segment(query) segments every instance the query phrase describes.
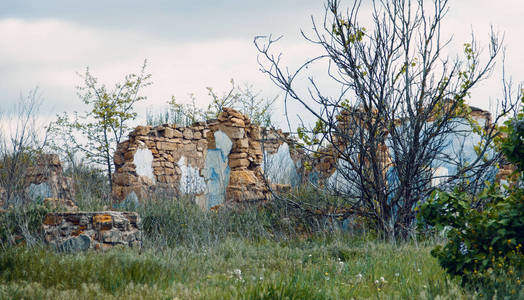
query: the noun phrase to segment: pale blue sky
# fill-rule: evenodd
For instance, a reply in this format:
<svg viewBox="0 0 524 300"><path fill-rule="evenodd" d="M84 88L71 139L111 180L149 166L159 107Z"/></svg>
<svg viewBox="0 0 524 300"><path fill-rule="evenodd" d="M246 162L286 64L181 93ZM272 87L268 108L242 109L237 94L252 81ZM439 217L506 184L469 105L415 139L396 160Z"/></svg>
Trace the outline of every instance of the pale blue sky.
<svg viewBox="0 0 524 300"><path fill-rule="evenodd" d="M124 74L137 71L144 57L149 60L149 70L153 75L154 84L144 91L150 98L136 108L143 118L147 109L161 109L172 94L182 101L188 99L187 94L193 93L204 102L208 101L205 87L210 86L221 92L228 88L230 78L251 83L269 97L280 93L265 75L259 72L256 60L257 53L252 43L254 35L285 35L278 48L283 52L285 61L293 67L305 59L318 53L318 49L304 41L300 36L300 29L307 31L311 28L310 15L322 16L324 2L319 0L265 1L136 1L124 0L112 1L32 0L3 0L0 15L0 102L5 107L18 101L18 95L38 86L46 104L43 111L51 115L57 112L81 109L80 102L75 93L75 86L81 83L75 73L88 66L102 82L111 83L121 79ZM492 23L498 31L505 32L505 41L508 46L507 59L507 71L517 81L524 81L524 42L522 38L524 31L524 0L452 0L450 13L443 27L444 36L454 34L455 42L450 45L450 52L459 51L473 27L480 43L488 43L487 31ZM494 78L483 83L473 95L473 105L488 108L489 100L500 94L499 76L494 73Z"/></svg>

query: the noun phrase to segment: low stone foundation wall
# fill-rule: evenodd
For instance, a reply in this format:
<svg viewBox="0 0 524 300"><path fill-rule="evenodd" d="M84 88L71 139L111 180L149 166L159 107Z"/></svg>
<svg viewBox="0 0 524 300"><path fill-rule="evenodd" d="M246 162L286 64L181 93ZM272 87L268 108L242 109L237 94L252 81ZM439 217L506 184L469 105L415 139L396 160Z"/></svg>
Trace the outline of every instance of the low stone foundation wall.
<svg viewBox="0 0 524 300"><path fill-rule="evenodd" d="M141 247L142 243L142 234L140 228L140 218L138 214L134 212L103 211L101 212L76 212L50 213L46 216L43 226L46 242L59 251L72 252L80 251L90 249L104 249L113 247L119 245L133 247Z"/></svg>

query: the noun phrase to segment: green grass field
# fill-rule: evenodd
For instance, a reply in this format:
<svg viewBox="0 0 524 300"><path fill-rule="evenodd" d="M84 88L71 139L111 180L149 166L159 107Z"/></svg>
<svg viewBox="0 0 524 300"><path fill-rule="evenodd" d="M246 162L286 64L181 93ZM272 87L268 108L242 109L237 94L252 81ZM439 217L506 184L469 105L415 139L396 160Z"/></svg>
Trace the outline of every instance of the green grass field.
<svg viewBox="0 0 524 300"><path fill-rule="evenodd" d="M353 237L340 233L303 238L296 238L283 241L262 240L256 241L238 238L227 238L213 246L198 249L185 246L165 248L161 250L149 249L115 249L105 252L90 251L76 254L59 254L43 248L29 249L22 247L12 248L0 254L0 297L8 299L220 299L423 299L432 299L440 297L445 299L474 298L478 295L462 290L456 281L450 280L434 258L429 255L431 244L406 243L399 245Z"/></svg>

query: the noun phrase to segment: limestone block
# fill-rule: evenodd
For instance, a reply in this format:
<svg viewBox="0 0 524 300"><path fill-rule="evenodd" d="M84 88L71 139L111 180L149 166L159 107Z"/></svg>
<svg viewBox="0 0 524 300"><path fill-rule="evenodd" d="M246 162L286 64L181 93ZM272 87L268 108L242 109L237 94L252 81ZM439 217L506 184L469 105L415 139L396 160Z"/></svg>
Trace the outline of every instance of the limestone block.
<svg viewBox="0 0 524 300"><path fill-rule="evenodd" d="M127 161L132 160L134 156L135 152L134 150L131 150L127 149L129 150L125 153L124 154L124 159Z"/></svg>
<svg viewBox="0 0 524 300"><path fill-rule="evenodd" d="M183 146L183 151L189 155L187 156L191 156L192 153L196 151L196 147L198 147L193 143L188 143Z"/></svg>
<svg viewBox="0 0 524 300"><path fill-rule="evenodd" d="M240 139L244 138L245 134L245 129L241 127L231 127L220 124L218 127L218 129L222 131L231 139Z"/></svg>
<svg viewBox="0 0 524 300"><path fill-rule="evenodd" d="M193 135L193 139L196 140L198 140L202 138L202 133L199 131L195 131Z"/></svg>
<svg viewBox="0 0 524 300"><path fill-rule="evenodd" d="M261 145L260 142L251 140L249 140L249 145L250 149L257 150L257 149L261 149Z"/></svg>
<svg viewBox="0 0 524 300"><path fill-rule="evenodd" d="M245 170L232 170L230 174L230 185L235 186L240 186L255 185L258 181L253 171Z"/></svg>
<svg viewBox="0 0 524 300"><path fill-rule="evenodd" d="M240 159L245 158L249 157L248 156L248 154L244 152L240 153L232 153L229 155L229 159L232 160Z"/></svg>
<svg viewBox="0 0 524 300"><path fill-rule="evenodd" d="M219 122L223 122L227 120L228 119L228 115L227 113L223 111L224 112L220 112L217 119L218 119Z"/></svg>
<svg viewBox="0 0 524 300"><path fill-rule="evenodd" d="M245 138L243 139L239 139L235 141L235 147L243 149L247 149L249 146L249 139Z"/></svg>
<svg viewBox="0 0 524 300"><path fill-rule="evenodd" d="M125 162L124 157L121 152L115 152L114 157L114 164L117 165L121 165Z"/></svg>
<svg viewBox="0 0 524 300"><path fill-rule="evenodd" d="M193 137L193 131L189 128L186 127L183 132L183 135L184 139L191 140Z"/></svg>
<svg viewBox="0 0 524 300"><path fill-rule="evenodd" d="M134 131L129 135L134 136L141 136L148 135L149 132L151 128L151 126L137 126Z"/></svg>
<svg viewBox="0 0 524 300"><path fill-rule="evenodd" d="M174 136L174 129L173 129L169 127L165 127L164 129L163 136L166 138L173 138Z"/></svg>
<svg viewBox="0 0 524 300"><path fill-rule="evenodd" d="M181 132L178 130L174 130L173 133L173 137L176 138L182 138L183 136L182 132Z"/></svg>
<svg viewBox="0 0 524 300"><path fill-rule="evenodd" d="M159 151L172 151L177 149L177 144L173 142L169 141L170 142L157 142L156 146Z"/></svg>
<svg viewBox="0 0 524 300"><path fill-rule="evenodd" d="M230 160L229 164L230 168L234 169L235 168L245 168L249 166L250 164L249 160L247 159L237 159L235 160Z"/></svg>
<svg viewBox="0 0 524 300"><path fill-rule="evenodd" d="M239 112L233 109L227 108L223 109L226 111L227 111L228 115L234 118L236 118L242 120L246 119L246 116L245 116Z"/></svg>
<svg viewBox="0 0 524 300"><path fill-rule="evenodd" d="M130 185L134 182L136 182L136 180L135 176L129 173L118 173L118 172L113 175L113 182L119 185L123 186Z"/></svg>
<svg viewBox="0 0 524 300"><path fill-rule="evenodd" d="M245 127L245 122L241 119L233 117L233 118L230 119L230 120L232 124L232 126L239 127Z"/></svg>

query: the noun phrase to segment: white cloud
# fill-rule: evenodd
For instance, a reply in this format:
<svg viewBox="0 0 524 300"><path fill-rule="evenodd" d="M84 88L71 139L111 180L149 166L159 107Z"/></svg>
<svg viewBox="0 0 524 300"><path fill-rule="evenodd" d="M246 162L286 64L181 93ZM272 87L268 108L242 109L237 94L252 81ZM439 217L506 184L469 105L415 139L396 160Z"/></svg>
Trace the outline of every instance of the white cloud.
<svg viewBox="0 0 524 300"><path fill-rule="evenodd" d="M0 101L4 104L17 102L19 93L38 86L51 109L57 111L81 109L81 104L75 93L75 86L81 83L75 72L82 72L87 65L102 82L111 84L120 80L126 74L138 71L144 58L149 60L148 71L152 73L154 84L145 91L149 98L148 102L137 106L139 114L144 116L147 109L160 109L173 94L181 101L187 100L187 93L196 93L197 99L208 101L206 86L214 87L219 93L228 89L229 79L233 78L238 82L249 81L267 97L281 93L267 77L258 70L257 53L250 37L243 28L242 34L190 39L186 36L177 38L176 31L171 35L165 34L166 30L161 34L145 30L137 30L140 26L105 27L87 23L77 23L56 18L38 19L0 18ZM485 0L452 1L450 13L443 27L444 35L454 34L456 40L451 46L453 51L459 52L463 41L469 37L470 29L474 29L483 45L488 42L487 34L490 24L496 24L498 29L505 32L508 46L507 61L507 71L518 81L524 80L524 62L520 58L524 45L520 37L524 29L521 17L524 13L524 5L521 1L503 0L495 3ZM283 51L283 65L289 65L291 70L307 58L313 57L320 50L299 37L299 28L307 31L311 28L308 14L289 12L287 20L277 22L284 27L275 33L275 23L264 19L250 24L258 34L272 33L285 35L275 50ZM472 104L486 108L488 100L500 94L500 77L495 76L492 80L486 81L473 95ZM270 18L283 18L282 13L267 12ZM180 28L191 28L191 24L179 23ZM318 11L322 12L322 4L314 4ZM333 87L324 81L327 91ZM148 22L153 22L155 18L147 18Z"/></svg>

